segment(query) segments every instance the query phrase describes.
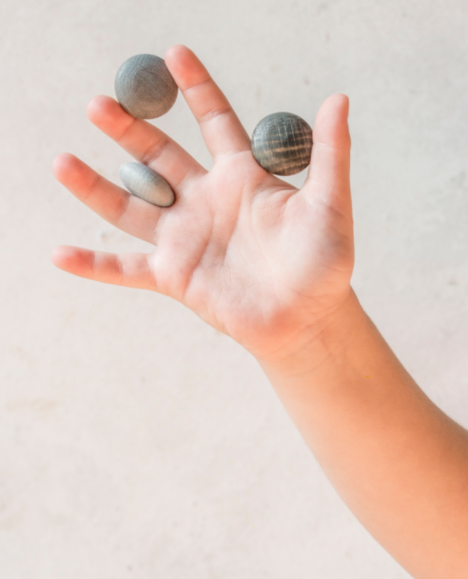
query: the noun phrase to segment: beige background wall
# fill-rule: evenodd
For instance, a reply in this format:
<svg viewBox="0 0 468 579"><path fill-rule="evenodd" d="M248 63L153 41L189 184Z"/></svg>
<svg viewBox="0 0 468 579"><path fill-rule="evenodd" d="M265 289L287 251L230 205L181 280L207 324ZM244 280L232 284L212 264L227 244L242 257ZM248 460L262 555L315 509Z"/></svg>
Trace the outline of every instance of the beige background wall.
<svg viewBox="0 0 468 579"><path fill-rule="evenodd" d="M364 306L413 377L446 412L468 427L468 5L463 0L79 0L2 0L0 11L0 575L1 579L304 579L402 579L408 576L361 527L334 492L281 407L253 358L177 303L159 295L97 284L67 275L52 266L49 253L59 243L114 250L150 249L94 216L53 179L50 168L53 157L64 149L74 153L116 182L118 166L129 158L87 121L84 107L96 93L113 94L113 79L118 66L131 55L148 51L162 56L170 45L183 42L197 52L229 97L249 132L264 115L286 109L312 122L322 101L333 92L345 92L351 100L352 178L357 260L353 285ZM173 110L156 122L206 165L211 164L196 125L180 96Z"/></svg>

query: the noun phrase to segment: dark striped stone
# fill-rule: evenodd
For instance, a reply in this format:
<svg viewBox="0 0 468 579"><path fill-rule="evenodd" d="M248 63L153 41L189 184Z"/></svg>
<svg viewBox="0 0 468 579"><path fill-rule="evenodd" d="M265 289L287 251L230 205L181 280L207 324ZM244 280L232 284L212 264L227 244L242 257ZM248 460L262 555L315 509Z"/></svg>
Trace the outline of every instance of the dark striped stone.
<svg viewBox="0 0 468 579"><path fill-rule="evenodd" d="M157 56L148 54L140 54L130 58L121 65L117 72L115 79L115 93L120 104L128 113L137 118L144 119L151 119L159 117L169 111L175 102L178 92L178 88L163 59Z"/></svg>
<svg viewBox="0 0 468 579"><path fill-rule="evenodd" d="M253 132L251 143L253 155L259 164L265 169L271 173L282 176L293 175L305 169L310 163L313 140L311 127L300 117L291 113L279 112L267 116L258 123Z"/></svg>
<svg viewBox="0 0 468 579"><path fill-rule="evenodd" d="M119 176L124 185L132 194L160 207L169 207L175 202L175 196L173 190L166 180L147 166L136 162L128 162L121 165L119 172Z"/></svg>

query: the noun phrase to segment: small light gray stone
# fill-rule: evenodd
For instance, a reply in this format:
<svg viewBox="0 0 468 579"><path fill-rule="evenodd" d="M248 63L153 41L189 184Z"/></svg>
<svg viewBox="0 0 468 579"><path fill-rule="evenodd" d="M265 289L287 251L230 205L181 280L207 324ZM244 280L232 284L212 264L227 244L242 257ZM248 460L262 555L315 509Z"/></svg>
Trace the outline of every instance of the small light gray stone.
<svg viewBox="0 0 468 579"><path fill-rule="evenodd" d="M124 185L132 194L160 207L169 207L175 202L175 196L173 190L167 181L147 166L136 162L128 162L121 165L119 172L119 176Z"/></svg>
<svg viewBox="0 0 468 579"><path fill-rule="evenodd" d="M263 168L271 173L282 176L293 175L305 169L310 163L313 141L311 127L300 117L291 113L281 112L268 115L258 123L253 132L251 141L252 151L256 160Z"/></svg>
<svg viewBox="0 0 468 579"><path fill-rule="evenodd" d="M140 54L130 58L123 63L118 70L115 79L115 93L120 104L128 113L137 118L144 119L151 119L159 117L169 111L175 102L178 92L178 88L163 59L157 56L148 54Z"/></svg>

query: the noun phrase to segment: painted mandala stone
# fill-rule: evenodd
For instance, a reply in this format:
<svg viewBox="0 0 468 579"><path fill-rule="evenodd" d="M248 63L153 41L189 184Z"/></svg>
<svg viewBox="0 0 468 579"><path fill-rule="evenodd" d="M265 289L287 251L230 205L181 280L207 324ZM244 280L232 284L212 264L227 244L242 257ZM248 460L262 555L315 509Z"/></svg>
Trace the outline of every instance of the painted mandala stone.
<svg viewBox="0 0 468 579"><path fill-rule="evenodd" d="M151 119L159 117L169 111L175 102L178 92L178 88L163 59L157 56L148 54L140 54L130 58L123 63L118 70L115 79L115 93L120 104L128 113L137 118L144 119Z"/></svg>
<svg viewBox="0 0 468 579"><path fill-rule="evenodd" d="M281 176L295 175L305 169L310 163L313 141L311 127L300 117L291 113L279 112L267 116L259 122L253 132L251 143L253 155L257 161L263 168L271 173Z"/></svg>
<svg viewBox="0 0 468 579"><path fill-rule="evenodd" d="M175 202L175 196L173 190L166 180L147 166L136 162L128 162L121 165L119 172L119 176L124 185L132 194L160 207L169 207Z"/></svg>

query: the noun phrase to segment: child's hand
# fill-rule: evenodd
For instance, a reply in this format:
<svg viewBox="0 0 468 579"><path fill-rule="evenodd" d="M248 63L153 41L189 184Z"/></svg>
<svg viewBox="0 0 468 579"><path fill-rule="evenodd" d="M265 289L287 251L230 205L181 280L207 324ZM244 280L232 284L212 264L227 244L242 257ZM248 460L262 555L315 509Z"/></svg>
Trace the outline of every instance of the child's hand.
<svg viewBox="0 0 468 579"><path fill-rule="evenodd" d="M157 246L153 254L111 254L61 246L54 251L53 260L58 267L76 275L108 283L155 290L181 301L212 326L231 336L256 356L265 360L282 351L282 356L314 339L327 320L348 298L354 259L352 213L349 180L350 139L347 124L348 98L341 94L333 95L322 106L315 121L312 163L305 185L299 190L262 169L252 156L249 137L226 99L195 55L184 46L174 46L166 54L166 63L200 125L204 140L214 160L214 167L208 172L177 144L150 123L132 118L111 97L97 97L89 105L88 114L91 121L139 161L148 165L168 181L176 192L176 203L170 208L159 208L133 196L102 177L71 154L60 155L54 162L54 174L74 195L109 222L124 231Z"/></svg>
<svg viewBox="0 0 468 579"><path fill-rule="evenodd" d="M350 286L353 263L353 228L349 179L350 140L347 126L348 98L334 94L323 105L315 121L312 165L301 191L264 171L253 158L248 137L226 100L195 56L185 47L171 47L165 60L201 127L206 144L214 158L214 168L208 173L187 153L154 126L131 117L112 99L100 96L88 107L91 120L141 162L146 163L167 179L177 194L172 208L158 208L122 190L70 155L59 156L54 165L56 177L88 206L120 229L158 246L153 254L115 255L72 248L57 248L52 259L60 267L74 274L110 283L156 290L181 301L215 327L233 337L257 357L285 407L340 495L369 531L414 577L464 579L468 576L466 549L468 542L468 433L440 411L415 384L365 313Z"/></svg>

